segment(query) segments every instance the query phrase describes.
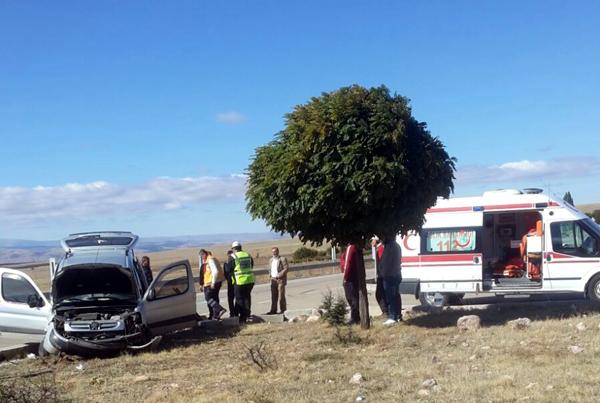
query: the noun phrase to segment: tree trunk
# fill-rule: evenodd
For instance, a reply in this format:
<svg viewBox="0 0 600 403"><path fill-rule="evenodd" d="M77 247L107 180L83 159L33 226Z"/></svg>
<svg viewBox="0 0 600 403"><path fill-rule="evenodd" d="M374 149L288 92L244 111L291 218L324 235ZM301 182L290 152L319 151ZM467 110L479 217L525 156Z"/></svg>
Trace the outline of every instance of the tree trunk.
<svg viewBox="0 0 600 403"><path fill-rule="evenodd" d="M359 261L358 280L359 302L359 310L361 326L362 329L370 329L370 319L368 301L368 297L366 285L366 273L364 259L361 246L357 245L356 246L358 253Z"/></svg>

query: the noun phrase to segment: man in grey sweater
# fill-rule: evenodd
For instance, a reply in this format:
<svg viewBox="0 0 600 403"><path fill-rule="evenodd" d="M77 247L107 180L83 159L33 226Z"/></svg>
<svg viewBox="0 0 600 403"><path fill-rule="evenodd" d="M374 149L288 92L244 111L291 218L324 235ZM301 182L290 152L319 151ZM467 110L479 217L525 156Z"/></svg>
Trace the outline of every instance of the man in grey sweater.
<svg viewBox="0 0 600 403"><path fill-rule="evenodd" d="M388 306L388 318L383 325L389 326L394 324L401 320L401 302L399 290L399 286L402 280L401 267L401 249L396 241L395 237L391 237L385 239L384 248L380 263L380 274L383 279L383 286Z"/></svg>

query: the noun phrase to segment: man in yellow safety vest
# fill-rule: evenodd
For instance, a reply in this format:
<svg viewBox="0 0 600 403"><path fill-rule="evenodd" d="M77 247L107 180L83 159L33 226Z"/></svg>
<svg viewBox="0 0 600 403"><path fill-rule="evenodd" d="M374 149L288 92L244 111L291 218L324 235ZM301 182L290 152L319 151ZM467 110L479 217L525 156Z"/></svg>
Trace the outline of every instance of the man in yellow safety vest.
<svg viewBox="0 0 600 403"><path fill-rule="evenodd" d="M253 270L254 263L250 254L242 250L242 245L236 240L232 245L233 254L229 257L228 264L230 267L234 267L232 281L234 285L235 303L236 311L239 315L240 324L247 322L251 315L251 292L255 282L255 278Z"/></svg>

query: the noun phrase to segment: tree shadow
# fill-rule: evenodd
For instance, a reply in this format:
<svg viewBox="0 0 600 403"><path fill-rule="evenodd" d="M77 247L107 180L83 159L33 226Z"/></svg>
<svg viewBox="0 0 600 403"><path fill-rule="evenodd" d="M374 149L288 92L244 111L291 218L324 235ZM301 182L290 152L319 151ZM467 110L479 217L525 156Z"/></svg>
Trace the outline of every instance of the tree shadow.
<svg viewBox="0 0 600 403"><path fill-rule="evenodd" d="M523 317L536 321L541 321L553 319L566 319L587 314L600 314L600 305L591 301L562 301L528 302L495 304L480 308L466 308L454 307L436 312L431 311L423 315L408 319L406 323L413 326L428 328L436 328L455 327L458 319L466 315L476 315L480 317L481 325L485 327L501 326L512 320Z"/></svg>

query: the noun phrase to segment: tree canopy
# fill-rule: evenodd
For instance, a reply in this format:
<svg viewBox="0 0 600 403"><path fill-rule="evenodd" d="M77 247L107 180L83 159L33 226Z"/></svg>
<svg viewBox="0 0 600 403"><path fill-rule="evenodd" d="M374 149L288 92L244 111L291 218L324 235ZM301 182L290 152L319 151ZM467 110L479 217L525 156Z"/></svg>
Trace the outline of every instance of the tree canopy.
<svg viewBox="0 0 600 403"><path fill-rule="evenodd" d="M440 140L429 132L426 124L413 118L408 98L393 94L384 86L369 88L353 85L313 98L306 104L296 106L293 111L285 116L285 128L277 134L272 142L256 149L256 154L248 169L247 209L253 218L261 218L275 231L299 237L301 241L320 244L325 240L335 245L351 243L363 244L374 234L386 237L422 228L425 211L434 204L439 196L448 197L453 190L455 159L449 156Z"/></svg>

